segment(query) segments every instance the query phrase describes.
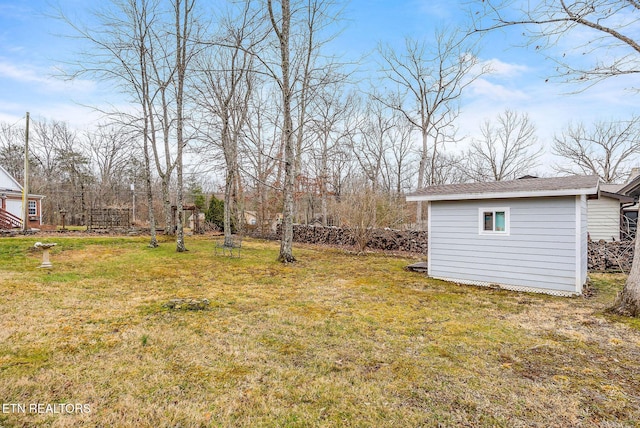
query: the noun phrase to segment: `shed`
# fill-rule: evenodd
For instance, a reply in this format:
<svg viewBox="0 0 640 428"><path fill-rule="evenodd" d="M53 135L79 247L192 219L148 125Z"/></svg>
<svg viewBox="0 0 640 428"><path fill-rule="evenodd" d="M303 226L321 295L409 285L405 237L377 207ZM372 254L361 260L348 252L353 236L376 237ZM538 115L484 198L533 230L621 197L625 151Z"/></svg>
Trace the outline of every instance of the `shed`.
<svg viewBox="0 0 640 428"><path fill-rule="evenodd" d="M555 178L534 178L523 180L431 186L406 196L408 201L426 201L428 213L428 273L430 277L466 284L498 287L512 290L539 292L557 295L580 295L587 278L587 199L597 197L599 182L598 176L572 176Z"/></svg>

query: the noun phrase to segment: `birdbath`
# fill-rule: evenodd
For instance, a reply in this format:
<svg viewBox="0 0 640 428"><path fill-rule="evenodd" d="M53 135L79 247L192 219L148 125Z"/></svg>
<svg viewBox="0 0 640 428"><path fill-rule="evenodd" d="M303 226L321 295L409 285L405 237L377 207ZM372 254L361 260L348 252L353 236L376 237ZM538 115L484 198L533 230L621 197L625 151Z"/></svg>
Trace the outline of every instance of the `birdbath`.
<svg viewBox="0 0 640 428"><path fill-rule="evenodd" d="M39 267L40 268L52 268L52 264L49 259L49 251L51 247L58 245L55 243L46 243L36 242L34 245L35 248L42 248L43 252L43 256L42 263Z"/></svg>

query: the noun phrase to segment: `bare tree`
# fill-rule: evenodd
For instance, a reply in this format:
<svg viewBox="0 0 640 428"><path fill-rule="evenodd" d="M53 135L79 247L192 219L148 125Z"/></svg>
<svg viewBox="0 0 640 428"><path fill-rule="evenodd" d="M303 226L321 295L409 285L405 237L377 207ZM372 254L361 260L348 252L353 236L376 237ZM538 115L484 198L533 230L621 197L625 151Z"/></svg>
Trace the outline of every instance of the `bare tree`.
<svg viewBox="0 0 640 428"><path fill-rule="evenodd" d="M512 0L484 0L481 5L482 11L476 11L472 13L476 20L476 31L486 31L513 26L524 27L529 40L538 48L556 46L559 40L571 44L574 39L573 46L595 60L586 66L582 67L583 55L578 59L565 53L553 56L560 66L560 74L573 81L586 82L593 84L610 77L640 73L640 44L638 40L637 25L639 21L640 3L634 0L590 0L569 2L565 0L543 0L530 3L516 2ZM640 239L636 239L632 268L624 287L612 309L616 313L640 317ZM572 38L574 30L585 30L588 37ZM596 55L604 50L605 55Z"/></svg>
<svg viewBox="0 0 640 428"><path fill-rule="evenodd" d="M92 165L95 171L97 182L96 197L104 206L116 202L119 188L123 185L123 179L129 166L131 158L139 158L139 152L131 134L113 126L103 125L94 132L85 132L86 147L84 150L89 154Z"/></svg>
<svg viewBox="0 0 640 428"><path fill-rule="evenodd" d="M23 175L24 165L24 138L22 129L9 123L2 122L0 125L0 165L10 174L14 177L19 177Z"/></svg>
<svg viewBox="0 0 640 428"><path fill-rule="evenodd" d="M184 91L187 73L190 69L190 64L195 57L196 51L194 40L198 40L196 32L197 22L195 12L195 0L173 0L173 4L175 19L175 80L174 84L175 92L176 116L175 120L176 126L176 164L177 186L177 213L176 252L182 252L187 251L184 241L184 231L183 227L184 217L183 205L184 201L183 168L183 152L186 145L184 107L185 98Z"/></svg>
<svg viewBox="0 0 640 428"><path fill-rule="evenodd" d="M388 153L385 159L385 165L387 181L387 190L389 193L394 192L398 195L402 194L405 190L409 190L412 186L411 184L416 172L414 158L415 148L411 137L412 132L411 125L396 114L394 116L394 124L389 133L389 142Z"/></svg>
<svg viewBox="0 0 640 428"><path fill-rule="evenodd" d="M560 173L598 175L604 183L613 183L622 179L627 175L632 163L636 161L640 152L640 117L634 117L625 121L597 121L589 130L583 123L569 124L561 134L554 137L554 153L564 158L568 163L561 164L554 166Z"/></svg>
<svg viewBox="0 0 640 428"><path fill-rule="evenodd" d="M430 172L433 175L428 177L429 181L435 185L447 184L464 182L468 180L468 174L466 170L466 157L464 154L460 154L444 152L437 152L434 171Z"/></svg>
<svg viewBox="0 0 640 428"><path fill-rule="evenodd" d="M377 97L371 97L367 102L364 109L361 113L361 117L358 126L358 132L351 141L353 156L357 161L363 174L367 179L372 190L376 194L380 185L384 180L383 177L386 155L391 143L389 137L395 125L392 114L389 114L383 103L379 102Z"/></svg>
<svg viewBox="0 0 640 428"><path fill-rule="evenodd" d="M395 222L398 218L397 214L396 199L390 199L388 194L380 191L375 191L369 179L365 177L352 177L343 195L343 200L340 206L341 225L350 233L359 254L364 253L376 227L391 227L396 226Z"/></svg>
<svg viewBox="0 0 640 428"><path fill-rule="evenodd" d="M248 6L245 2L245 7L237 20L229 17L222 21L223 32L222 39L217 45L215 56L207 58L199 67L203 69L201 73L201 82L196 103L201 106L210 114L218 119L214 125L215 137L211 140L220 142L225 161L224 233L225 245L232 246L232 211L237 202L232 198L237 193L238 173L238 150L239 142L244 134L250 107L250 103L255 80L254 59L250 53L252 44L251 19Z"/></svg>
<svg viewBox="0 0 640 428"><path fill-rule="evenodd" d="M317 143L312 147L312 159L311 163L315 168L315 173L318 195L320 199L320 213L322 225L326 226L328 222L328 204L330 189L330 163L340 145L345 144L349 134L349 118L355 115L356 105L356 100L353 93L344 94L344 85L340 83L328 85L319 90L314 98L310 127L311 134Z"/></svg>
<svg viewBox="0 0 640 428"><path fill-rule="evenodd" d="M266 0L268 31L274 36L276 53L269 56L267 49L257 55L265 69L265 73L274 80L280 92L282 113L282 137L284 152L283 212L281 245L278 259L285 263L296 261L292 253L295 181L308 121L307 108L314 89L326 83L326 77L335 75L330 71L333 62L325 60L320 62L320 51L334 32L328 28L329 24L335 23L337 14L332 0L287 1ZM319 34L330 34L322 40Z"/></svg>
<svg viewBox="0 0 640 428"><path fill-rule="evenodd" d="M275 10L273 0L267 0L267 4L271 28L276 36L280 53L279 70L278 74L273 73L281 92L283 116L282 136L284 148L284 163L283 212L282 235L278 260L285 263L295 262L295 258L292 253L293 233L294 190L295 172L295 146L292 116L292 101L294 94L292 83L291 42L291 28L292 14L290 0L281 0L279 11Z"/></svg>
<svg viewBox="0 0 640 428"><path fill-rule="evenodd" d="M108 3L102 3L103 9L94 11L95 21L89 26L72 20L60 12L60 16L75 32L76 36L88 42L91 48L81 54L82 60L77 62L68 77L72 79L88 74L108 82L123 93L131 96L131 100L141 110L134 114L117 111L104 112L121 125L130 128L133 135L139 135L142 141L145 170L145 185L151 234L149 247L157 247L155 219L153 211L153 197L150 152L149 146L156 147L156 138L154 105L156 96L165 85L157 85L157 72L160 59L155 54L157 48L155 28L159 25L160 19L157 2L152 0L135 0L115 1ZM157 153L155 165L159 165Z"/></svg>
<svg viewBox="0 0 640 428"><path fill-rule="evenodd" d="M524 175L537 165L538 160L542 153L542 148L538 146L535 127L526 113L521 114L510 110L506 110L496 118L496 125L487 120L481 127L482 138L473 141L467 155L468 165L466 169L470 179L477 181L493 181L512 180Z"/></svg>
<svg viewBox="0 0 640 428"><path fill-rule="evenodd" d="M549 56L557 62L558 77L564 80L592 84L613 76L635 74L640 72L640 45L636 28L639 21L640 4L634 0L588 0L584 1L552 0L542 0L524 3L514 0L483 0L472 12L476 33L515 26L524 29L523 35L527 38L527 42L537 50L549 52ZM557 51L560 40L568 48L563 51ZM585 32L578 36L577 31Z"/></svg>
<svg viewBox="0 0 640 428"><path fill-rule="evenodd" d="M281 123L279 106L270 101L278 97L276 92L269 90L264 92L256 91L251 101L247 123L247 132L240 141L240 167L253 184L253 190L256 195L253 199L257 204L256 210L258 226L263 237L265 233L265 224L269 221L273 221L277 210L282 211L279 200L276 195L276 190L280 189L283 151L281 132L278 124Z"/></svg>
<svg viewBox="0 0 640 428"><path fill-rule="evenodd" d="M439 138L446 128L458 116L458 103L465 88L473 82L479 74L488 70L478 67L479 63L473 47L463 35L456 31L436 31L433 46L428 45L424 42L406 38L404 51L399 52L389 47L380 46L379 50L382 58L382 71L385 77L396 86L397 95L389 99L379 98L389 107L401 113L420 134L421 146L417 180L417 188L427 185L426 177L435 175L427 170L434 169L438 151ZM418 202L417 215L418 221L422 220L422 204Z"/></svg>

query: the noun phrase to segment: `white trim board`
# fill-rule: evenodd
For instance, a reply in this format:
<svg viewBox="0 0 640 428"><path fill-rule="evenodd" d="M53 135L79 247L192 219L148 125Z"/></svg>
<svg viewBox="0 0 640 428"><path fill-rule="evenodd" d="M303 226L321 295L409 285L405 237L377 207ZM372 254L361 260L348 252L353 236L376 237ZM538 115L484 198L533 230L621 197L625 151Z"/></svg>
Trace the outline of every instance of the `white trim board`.
<svg viewBox="0 0 640 428"><path fill-rule="evenodd" d="M405 197L408 202L427 201L440 201L463 200L496 199L522 198L560 196L569 196L597 194L598 189L597 186L592 188L569 189L555 190L533 191L503 192L454 194L424 195L409 195Z"/></svg>

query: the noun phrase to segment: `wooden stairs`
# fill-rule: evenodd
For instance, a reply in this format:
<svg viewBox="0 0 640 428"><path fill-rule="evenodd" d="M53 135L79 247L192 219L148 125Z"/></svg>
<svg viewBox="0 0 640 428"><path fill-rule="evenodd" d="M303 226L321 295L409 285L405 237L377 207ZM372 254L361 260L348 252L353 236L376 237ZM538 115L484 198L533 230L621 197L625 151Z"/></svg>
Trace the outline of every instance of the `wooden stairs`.
<svg viewBox="0 0 640 428"><path fill-rule="evenodd" d="M22 220L18 217L12 214L7 211L0 208L0 229L10 230L16 228L22 228Z"/></svg>

